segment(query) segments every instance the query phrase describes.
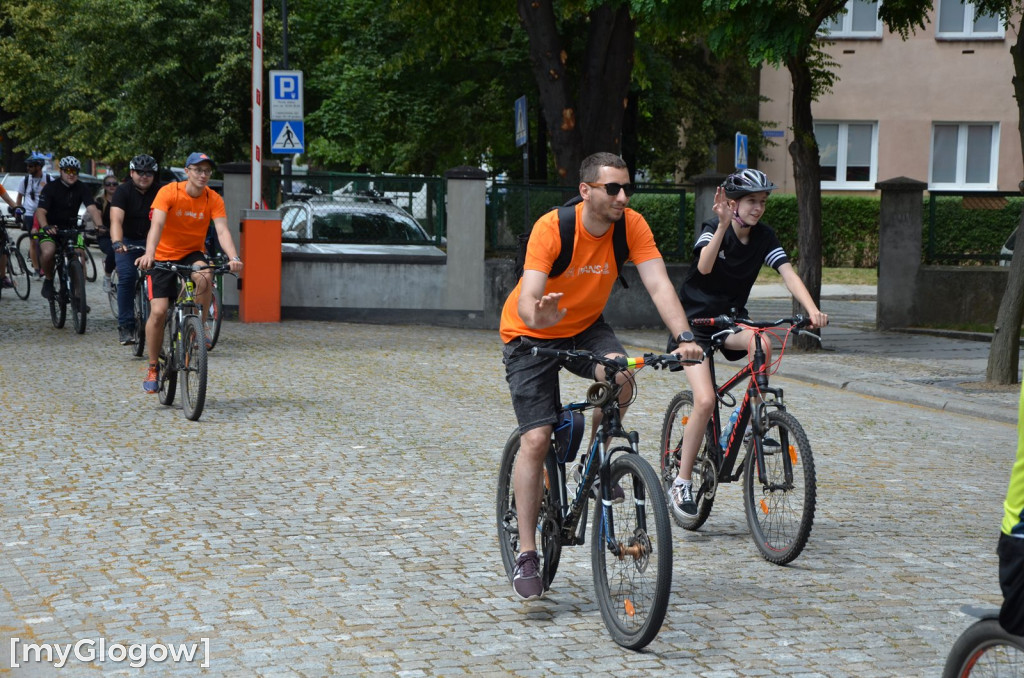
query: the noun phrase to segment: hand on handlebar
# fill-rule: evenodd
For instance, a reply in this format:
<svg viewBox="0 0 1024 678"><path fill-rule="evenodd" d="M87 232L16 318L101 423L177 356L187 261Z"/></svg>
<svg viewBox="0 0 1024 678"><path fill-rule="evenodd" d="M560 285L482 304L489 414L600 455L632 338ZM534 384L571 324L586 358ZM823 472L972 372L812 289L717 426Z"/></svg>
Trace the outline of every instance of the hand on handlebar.
<svg viewBox="0 0 1024 678"><path fill-rule="evenodd" d="M703 349L696 342L687 342L678 344L677 348L671 354L679 356L681 360L696 363L702 362L705 356Z"/></svg>
<svg viewBox="0 0 1024 678"><path fill-rule="evenodd" d="M808 318L810 322L809 326L811 329L820 328L828 325L828 315L818 310L809 313Z"/></svg>
<svg viewBox="0 0 1024 678"><path fill-rule="evenodd" d="M136 258L135 264L139 269L144 270L148 270L152 268L155 261L155 256L148 253L145 253L137 259Z"/></svg>

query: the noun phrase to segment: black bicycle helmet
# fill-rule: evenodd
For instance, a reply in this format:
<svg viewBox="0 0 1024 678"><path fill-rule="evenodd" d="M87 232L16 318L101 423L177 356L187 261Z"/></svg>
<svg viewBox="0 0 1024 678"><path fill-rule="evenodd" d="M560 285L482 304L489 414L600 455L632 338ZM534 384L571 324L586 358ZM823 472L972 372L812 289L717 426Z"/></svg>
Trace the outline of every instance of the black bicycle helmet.
<svg viewBox="0 0 1024 678"><path fill-rule="evenodd" d="M737 199L748 194L762 192L770 192L778 187L771 181L764 172L754 169L746 169L729 175L721 185L729 199Z"/></svg>
<svg viewBox="0 0 1024 678"><path fill-rule="evenodd" d="M81 164L77 158L73 156L64 156L59 162L59 168L62 170L70 169L81 170Z"/></svg>
<svg viewBox="0 0 1024 678"><path fill-rule="evenodd" d="M134 157L130 162L129 168L133 171L144 171L157 172L159 168L157 161L152 156L145 154L141 154Z"/></svg>

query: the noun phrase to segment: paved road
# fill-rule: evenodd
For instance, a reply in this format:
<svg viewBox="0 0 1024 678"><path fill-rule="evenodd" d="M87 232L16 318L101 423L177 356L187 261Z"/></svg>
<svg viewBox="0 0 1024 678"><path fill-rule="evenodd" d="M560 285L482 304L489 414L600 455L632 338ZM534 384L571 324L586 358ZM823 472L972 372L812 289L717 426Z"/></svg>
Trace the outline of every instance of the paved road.
<svg viewBox="0 0 1024 678"><path fill-rule="evenodd" d="M697 534L675 529L674 591L664 628L644 653L626 652L608 640L593 594L588 546L567 550L551 596L526 605L514 600L501 568L494 531L494 479L501 447L513 424L495 332L309 322L256 325L226 324L221 342L212 354L208 407L198 424L141 391L144 364L116 345L113 317L98 301L86 335L51 329L36 287L27 303L5 294L0 302L0 464L0 676L172 675L265 676L633 675L756 676L936 676L953 639L971 622L958 611L962 604L998 602L994 548L1016 430L1001 418L1017 403L1014 389L978 397L994 416L976 416L900 402L919 392L945 394L941 408L978 376L970 347L938 338L923 355L899 354L911 341L864 331L867 302L834 302L835 325L826 337L860 333L862 341L877 341L883 356L841 348L812 355L787 353L780 376L777 380L812 439L818 472L819 506L810 543L795 564L781 568L761 560L746 531L739 486L725 487L708 524ZM12 645L89 642L199 644L208 639L208 669L199 661L155 662L134 670L126 661L71 661L62 669L29 661L10 671ZM676 374L643 371L638 400L628 415L652 461L664 408L684 380ZM881 376L903 385L885 397L850 388ZM624 333L636 351L660 346L660 332ZM938 375L951 380L937 385L914 381Z"/></svg>

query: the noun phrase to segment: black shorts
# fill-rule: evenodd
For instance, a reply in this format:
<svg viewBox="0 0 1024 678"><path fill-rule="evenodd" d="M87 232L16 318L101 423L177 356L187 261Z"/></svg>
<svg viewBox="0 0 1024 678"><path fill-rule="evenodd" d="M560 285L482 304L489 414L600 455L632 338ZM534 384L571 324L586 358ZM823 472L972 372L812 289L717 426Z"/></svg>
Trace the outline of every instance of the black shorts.
<svg viewBox="0 0 1024 678"><path fill-rule="evenodd" d="M173 271L159 269L150 271L148 285L150 299L159 298L177 298L179 276ZM162 263L172 263L189 266L198 262L205 262L207 256L202 252L192 252L181 259Z"/></svg>
<svg viewBox="0 0 1024 678"><path fill-rule="evenodd" d="M1024 635L1024 538L1012 536L1001 533L997 549L999 560L999 579L1004 598L999 618L1000 625L1011 634Z"/></svg>
<svg viewBox="0 0 1024 678"><path fill-rule="evenodd" d="M574 337L559 339L543 339L521 336L505 344L503 348L503 361L506 367L506 378L509 385L520 434L538 427L556 424L559 403L558 372L564 364L557 359L532 355L529 350L535 346L565 350L583 349L600 355L625 354L624 348L612 328L600 317L594 324ZM589 360L577 364L565 363L566 369L580 377L593 380L597 365Z"/></svg>

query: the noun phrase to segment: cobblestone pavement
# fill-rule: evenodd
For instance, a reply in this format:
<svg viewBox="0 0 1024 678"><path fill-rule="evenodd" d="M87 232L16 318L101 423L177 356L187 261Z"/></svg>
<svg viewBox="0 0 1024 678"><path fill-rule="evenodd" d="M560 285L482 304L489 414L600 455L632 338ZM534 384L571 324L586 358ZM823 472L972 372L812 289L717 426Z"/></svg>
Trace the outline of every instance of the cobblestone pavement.
<svg viewBox="0 0 1024 678"><path fill-rule="evenodd" d="M87 334L52 329L36 285L27 303L5 293L0 301L0 463L0 676L142 675L293 676L575 675L812 676L936 676L954 639L971 621L958 610L965 603L994 605L999 599L994 546L1016 436L1012 422L901 402L924 388L955 401L961 384L981 378L960 342L948 342L949 355L900 355L911 340L863 331L864 311L835 304L832 334L859 333L878 344L881 356L841 348L816 354L787 353L776 383L785 386L788 405L810 434L818 473L818 508L809 546L790 567L772 566L759 556L747 532L738 485L723 487L710 521L696 534L675 528L673 593L663 630L644 652L624 651L608 639L593 593L589 545L567 550L550 596L526 605L515 600L501 567L495 534L494 483L500 452L513 423L495 331L306 322L252 325L228 322L211 357L207 409L196 424L141 391L144 363L116 344L115 324L96 284ZM135 644L201 644L193 661L154 661L134 669L114 651L103 662L71 659L63 669L23 660L25 645L102 641L113 648ZM639 375L639 397L626 420L640 432L643 454L654 463L663 410L674 392L686 386L680 375L646 370ZM886 397L849 388L882 376L902 385ZM661 332L623 333L633 350L660 349ZM980 407L1015 411L1015 391L980 397ZM586 384L566 378L564 392L578 398ZM938 375L955 381L936 385L915 382Z"/></svg>

